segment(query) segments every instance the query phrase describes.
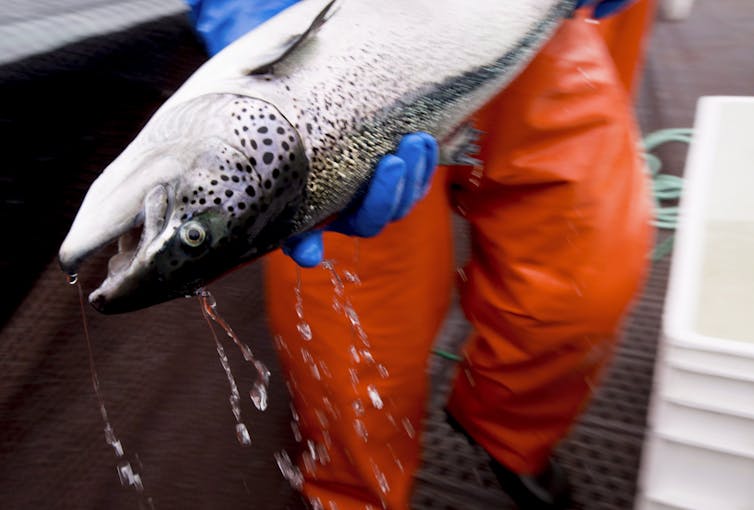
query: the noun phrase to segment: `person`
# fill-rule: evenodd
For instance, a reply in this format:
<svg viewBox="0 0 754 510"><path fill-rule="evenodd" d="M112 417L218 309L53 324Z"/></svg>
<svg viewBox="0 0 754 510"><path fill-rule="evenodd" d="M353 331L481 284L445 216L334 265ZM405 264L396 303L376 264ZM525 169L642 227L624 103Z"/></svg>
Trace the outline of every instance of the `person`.
<svg viewBox="0 0 754 510"><path fill-rule="evenodd" d="M406 135L395 154L381 159L363 202L324 229L300 235L266 258L266 294L269 319L295 409L295 427L304 445L299 461L304 480L301 489L314 509L409 508L413 478L420 462L420 430L429 388L425 370L435 336L446 313L453 285L451 208L465 217L471 228L471 258L458 276L462 307L474 330L465 345L446 407L449 423L483 448L501 485L523 510L565 508L568 497L567 482L551 455L589 399L612 352L620 322L643 279L652 238L650 223L651 204L628 93L619 73L598 27L586 17L611 15L630 1L586 2L588 11L566 20L519 77L473 117L474 124L482 133L479 167L438 168L430 180L437 158L437 143L425 134ZM212 54L281 9L293 4L294 0L189 0L195 26ZM639 69L634 60L623 67L629 75Z"/></svg>

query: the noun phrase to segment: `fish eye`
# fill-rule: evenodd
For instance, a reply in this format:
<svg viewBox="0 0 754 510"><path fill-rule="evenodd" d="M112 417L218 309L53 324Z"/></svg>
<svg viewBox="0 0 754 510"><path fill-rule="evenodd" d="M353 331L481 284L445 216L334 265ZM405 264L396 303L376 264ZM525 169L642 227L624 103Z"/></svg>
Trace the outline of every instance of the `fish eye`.
<svg viewBox="0 0 754 510"><path fill-rule="evenodd" d="M201 245L206 238L206 232L203 226L199 223L195 221L191 221L181 227L180 236L183 243L191 247L197 247Z"/></svg>

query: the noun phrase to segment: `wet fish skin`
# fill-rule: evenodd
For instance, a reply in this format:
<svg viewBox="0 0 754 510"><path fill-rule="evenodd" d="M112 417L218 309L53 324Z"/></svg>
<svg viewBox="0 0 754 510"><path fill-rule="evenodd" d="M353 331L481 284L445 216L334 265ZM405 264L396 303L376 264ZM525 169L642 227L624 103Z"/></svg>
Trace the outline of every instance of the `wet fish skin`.
<svg viewBox="0 0 754 510"><path fill-rule="evenodd" d="M449 146L458 125L516 75L561 19L572 11L574 0L381 0L305 0L256 29L209 61L156 113L132 144L110 165L90 189L59 255L63 269L71 273L88 254L142 222L144 227L138 246L124 254L90 300L102 312L117 314L188 294L234 267L278 247L290 235L307 230L348 206L362 191L380 157L394 151L403 134L425 130ZM295 46L292 32L307 33L307 39Z"/></svg>

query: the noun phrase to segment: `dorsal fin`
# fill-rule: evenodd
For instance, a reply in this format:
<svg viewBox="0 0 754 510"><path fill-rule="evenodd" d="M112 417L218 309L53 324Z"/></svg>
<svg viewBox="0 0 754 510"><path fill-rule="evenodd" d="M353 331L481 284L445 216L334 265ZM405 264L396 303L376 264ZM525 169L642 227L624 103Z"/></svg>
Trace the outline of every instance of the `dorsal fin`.
<svg viewBox="0 0 754 510"><path fill-rule="evenodd" d="M252 69L247 72L248 75L259 75L271 73L274 65L282 61L311 36L316 33L321 26L327 21L332 14L334 4L339 0L330 0L319 12L313 20L305 26L290 26L291 32L280 34L280 40L269 41L270 46L265 51L265 56L268 60Z"/></svg>

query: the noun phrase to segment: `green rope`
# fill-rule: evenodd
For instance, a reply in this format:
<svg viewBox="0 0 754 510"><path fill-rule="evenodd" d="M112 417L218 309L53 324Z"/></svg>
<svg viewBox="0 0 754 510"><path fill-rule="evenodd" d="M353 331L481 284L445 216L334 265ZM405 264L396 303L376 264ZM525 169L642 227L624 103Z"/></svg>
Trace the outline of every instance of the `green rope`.
<svg viewBox="0 0 754 510"><path fill-rule="evenodd" d="M652 223L655 227L664 230L675 230L678 220L679 208L675 205L663 205L667 201L676 201L680 198L683 188L683 179L679 177L661 173L662 167L662 161L656 156L650 152L661 145L672 142L677 142L690 144L693 132L690 128L674 128L657 131L646 136L643 141L644 155L652 180L652 192L655 208L655 216ZM674 240L674 234L656 245L651 255L653 261L660 260L671 253Z"/></svg>
<svg viewBox="0 0 754 510"><path fill-rule="evenodd" d="M452 353L445 351L436 349L432 351L432 353L444 359L456 362L458 362L463 361L461 357Z"/></svg>

